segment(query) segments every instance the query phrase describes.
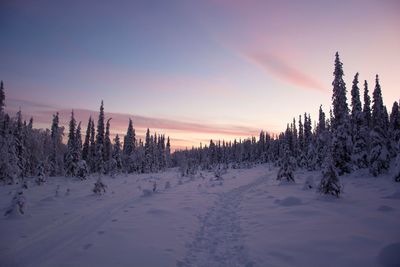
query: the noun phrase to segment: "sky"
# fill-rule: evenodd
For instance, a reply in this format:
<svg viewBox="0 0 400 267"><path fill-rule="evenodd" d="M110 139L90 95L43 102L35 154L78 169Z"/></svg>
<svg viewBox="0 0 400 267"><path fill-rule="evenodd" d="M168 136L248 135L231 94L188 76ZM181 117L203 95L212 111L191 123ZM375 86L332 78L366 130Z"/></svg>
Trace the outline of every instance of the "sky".
<svg viewBox="0 0 400 267"><path fill-rule="evenodd" d="M41 128L50 127L53 112L59 111L65 126L72 110L85 129L89 115L97 118L100 101L104 100L106 116L111 119L112 132L122 134L126 132L129 117L133 119L134 127L140 137L148 127L154 132L171 136L173 148L182 148L207 143L209 139L222 139L229 140L257 135L261 129L273 133L285 130L286 124L305 112L309 113L315 121L320 104L328 114L331 100L334 55L338 50L344 66L345 80L349 92L355 72L360 72L360 88L366 79L373 91L375 75L379 74L384 100L390 111L392 103L400 99L400 2L395 0L325 1L298 1L180 0L108 1L0 0L0 79L4 81L6 93L6 111L15 112L20 108L26 117L33 116L35 126Z"/></svg>

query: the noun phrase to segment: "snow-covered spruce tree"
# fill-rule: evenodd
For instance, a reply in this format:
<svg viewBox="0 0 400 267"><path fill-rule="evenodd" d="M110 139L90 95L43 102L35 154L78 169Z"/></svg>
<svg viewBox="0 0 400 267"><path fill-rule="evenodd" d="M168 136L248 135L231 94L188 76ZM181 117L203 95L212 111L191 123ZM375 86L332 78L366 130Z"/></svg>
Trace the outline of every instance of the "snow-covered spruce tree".
<svg viewBox="0 0 400 267"><path fill-rule="evenodd" d="M63 175L64 171L63 152L64 154L63 148L62 139L64 128L59 126L59 114L57 111L57 113L53 115L53 117L51 129L51 151L49 156L50 176L52 176Z"/></svg>
<svg viewBox="0 0 400 267"><path fill-rule="evenodd" d="M120 172L122 169L122 163L121 146L120 139L118 134L117 134L114 139L114 143L113 148L112 157L115 162L116 166L116 172Z"/></svg>
<svg viewBox="0 0 400 267"><path fill-rule="evenodd" d="M44 162L42 162L38 165L37 169L37 173L35 181L37 185L41 185L46 182L45 166Z"/></svg>
<svg viewBox="0 0 400 267"><path fill-rule="evenodd" d="M92 191L97 195L101 195L105 193L106 193L106 189L107 187L103 182L101 176L101 174L99 174L99 176L95 184L94 183L94 187Z"/></svg>
<svg viewBox="0 0 400 267"><path fill-rule="evenodd" d="M16 123L14 129L14 141L17 159L17 165L19 169L19 177L22 181L26 172L26 164L27 160L26 155L26 149L24 139L22 116L22 113L20 109L17 113L16 119Z"/></svg>
<svg viewBox="0 0 400 267"><path fill-rule="evenodd" d="M96 172L96 150L95 133L95 129L94 120L92 120L90 126L90 138L89 153L87 162L91 172Z"/></svg>
<svg viewBox="0 0 400 267"><path fill-rule="evenodd" d="M67 151L65 155L65 171L67 176L71 176L73 177L77 175L78 165L79 160L77 152L76 127L76 121L74 117L74 113L72 110L71 114L71 118L69 124L69 130L67 147Z"/></svg>
<svg viewBox="0 0 400 267"><path fill-rule="evenodd" d="M393 104L392 109L390 116L389 130L390 142L390 149L391 157L396 157L397 152L398 154L397 148L397 144L400 139L400 112L399 105L397 101L396 100Z"/></svg>
<svg viewBox="0 0 400 267"><path fill-rule="evenodd" d="M295 180L294 181L293 167L291 158L289 148L287 144L283 144L284 156L283 155L281 166L278 172L277 179L277 180L281 181L284 180L288 182L294 182Z"/></svg>
<svg viewBox="0 0 400 267"><path fill-rule="evenodd" d="M327 152L327 147L330 136L329 137L329 132L326 126L326 123L325 114L322 109L322 104L319 109L319 120L316 131L316 153L317 157L316 162L318 168L321 168Z"/></svg>
<svg viewBox="0 0 400 267"><path fill-rule="evenodd" d="M23 193L23 189L18 189L13 198L11 204L5 213L5 216L14 216L23 215L25 214L26 200Z"/></svg>
<svg viewBox="0 0 400 267"><path fill-rule="evenodd" d="M364 101L363 111L364 125L368 128L372 127L371 126L371 100L369 95L368 84L366 80L364 82L364 97L363 95Z"/></svg>
<svg viewBox="0 0 400 267"><path fill-rule="evenodd" d="M400 139L397 144L397 156L395 160L395 170L394 179L396 182L400 182Z"/></svg>
<svg viewBox="0 0 400 267"><path fill-rule="evenodd" d="M134 165L133 162L133 156L135 148L135 131L133 127L133 124L131 119L129 119L129 123L128 125L127 132L124 138L122 158L122 164L126 172L131 173L135 171Z"/></svg>
<svg viewBox="0 0 400 267"><path fill-rule="evenodd" d="M87 126L85 138L83 145L82 152L82 159L88 162L89 152L90 141L91 127L91 117L90 115L89 120Z"/></svg>
<svg viewBox="0 0 400 267"><path fill-rule="evenodd" d="M15 142L14 135L9 131L11 131L7 126L4 133L0 137L0 155L1 153L0 162L0 179L3 183L8 184L13 184L19 176L20 170L17 164L18 163L18 159L15 147Z"/></svg>
<svg viewBox="0 0 400 267"><path fill-rule="evenodd" d="M112 145L110 135L110 122L111 118L110 117L107 121L106 125L105 138L104 158L105 162L105 172L108 173L113 173L115 169L115 163L112 157Z"/></svg>
<svg viewBox="0 0 400 267"><path fill-rule="evenodd" d="M105 160L104 161L105 140L105 127L104 123L105 121L104 110L104 105L102 100L101 102L100 110L99 114L97 128L96 140L95 161L95 172L102 173L104 172L105 168L104 164Z"/></svg>
<svg viewBox="0 0 400 267"><path fill-rule="evenodd" d="M351 127L353 148L352 155L352 160L354 168L366 168L368 165L368 148L365 131L367 130L365 127L364 116L360 99L360 95L358 85L358 78L359 74L356 72L353 82L351 93L352 98L351 99L352 110L351 111Z"/></svg>
<svg viewBox="0 0 400 267"><path fill-rule="evenodd" d="M152 164L153 164L152 149L152 144L151 140L150 131L148 128L146 132L145 143L145 163L144 172L147 173L151 172Z"/></svg>
<svg viewBox="0 0 400 267"><path fill-rule="evenodd" d="M343 188L339 181L338 174L334 165L332 157L330 151L328 151L327 156L324 163L324 167L322 172L322 176L318 189L319 192L323 194L327 194L339 197L342 192L342 188Z"/></svg>
<svg viewBox="0 0 400 267"><path fill-rule="evenodd" d="M0 81L0 115L1 117L4 113L5 101L5 94L3 81Z"/></svg>
<svg viewBox="0 0 400 267"><path fill-rule="evenodd" d="M332 133L332 157L334 166L337 168L339 176L351 171L351 151L352 147L351 136L349 126L349 111L347 103L346 90L346 86L342 76L344 76L342 63L337 52L335 58L335 62L334 79L332 83L333 87L333 93L332 98L333 104L333 108Z"/></svg>
<svg viewBox="0 0 400 267"><path fill-rule="evenodd" d="M385 171L389 168L390 160L389 152L387 146L387 128L385 114L382 97L381 88L379 82L379 78L376 74L376 83L373 95L372 118L371 117L372 131L370 132L371 148L369 157L370 167L370 173L375 176L376 176Z"/></svg>

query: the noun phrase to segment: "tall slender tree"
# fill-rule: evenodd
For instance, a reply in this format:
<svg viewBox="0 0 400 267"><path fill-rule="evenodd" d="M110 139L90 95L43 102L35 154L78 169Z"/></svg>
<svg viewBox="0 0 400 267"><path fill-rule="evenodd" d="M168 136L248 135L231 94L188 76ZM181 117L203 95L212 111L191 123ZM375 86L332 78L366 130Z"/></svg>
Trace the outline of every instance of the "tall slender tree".
<svg viewBox="0 0 400 267"><path fill-rule="evenodd" d="M343 78L344 74L343 69L343 65L337 52L335 58L335 64L334 79L332 83L333 87L333 94L332 98L333 102L333 116L331 124L333 135L332 146L331 150L333 163L338 170L339 175L351 172L351 151L352 147L351 136L349 130L349 111L347 103L346 90L346 86Z"/></svg>
<svg viewBox="0 0 400 267"><path fill-rule="evenodd" d="M371 149L369 157L370 165L370 173L376 176L388 169L390 162L390 158L388 149L387 144L388 143L387 136L387 125L386 121L385 108L383 104L381 89L378 75L376 75L376 79L375 88L373 94L372 116L371 119L372 126L372 130L370 134L371 145Z"/></svg>

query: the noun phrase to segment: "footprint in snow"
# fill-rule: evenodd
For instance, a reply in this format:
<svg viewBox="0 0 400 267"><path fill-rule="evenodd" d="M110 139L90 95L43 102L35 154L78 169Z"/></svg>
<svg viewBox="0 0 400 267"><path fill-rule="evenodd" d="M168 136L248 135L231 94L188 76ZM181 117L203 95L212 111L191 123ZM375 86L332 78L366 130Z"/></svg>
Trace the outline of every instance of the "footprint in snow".
<svg viewBox="0 0 400 267"><path fill-rule="evenodd" d="M106 232L104 231L98 231L97 234L102 235Z"/></svg>

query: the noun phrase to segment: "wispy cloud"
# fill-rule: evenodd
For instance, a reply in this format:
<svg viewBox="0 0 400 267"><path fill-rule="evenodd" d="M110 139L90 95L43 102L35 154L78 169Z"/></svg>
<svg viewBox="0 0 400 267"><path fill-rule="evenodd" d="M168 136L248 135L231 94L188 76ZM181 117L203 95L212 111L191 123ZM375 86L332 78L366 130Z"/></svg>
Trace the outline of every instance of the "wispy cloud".
<svg viewBox="0 0 400 267"><path fill-rule="evenodd" d="M301 88L308 90L326 91L326 88L316 79L292 64L286 60L272 53L262 52L248 52L243 55L252 62L258 65L268 73L284 81Z"/></svg>

